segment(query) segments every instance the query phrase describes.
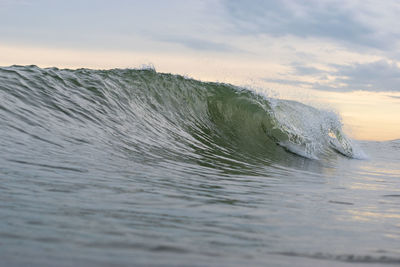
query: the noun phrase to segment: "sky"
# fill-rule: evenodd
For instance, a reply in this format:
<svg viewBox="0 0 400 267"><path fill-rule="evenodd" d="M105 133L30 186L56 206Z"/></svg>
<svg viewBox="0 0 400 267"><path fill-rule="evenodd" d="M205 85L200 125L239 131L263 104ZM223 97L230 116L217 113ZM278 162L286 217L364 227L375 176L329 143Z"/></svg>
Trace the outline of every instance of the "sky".
<svg viewBox="0 0 400 267"><path fill-rule="evenodd" d="M154 0L140 1L116 0L112 1L94 0L0 0L0 66L36 64L41 67L78 68L82 67L99 69L122 68L137 68L148 65L154 66L157 71L184 75L201 80L224 82L247 87L274 97L297 100L317 107L333 110L341 115L346 132L355 139L370 140L390 140L400 138L400 21L397 17L400 12L400 0L351 0L191 0Z"/></svg>

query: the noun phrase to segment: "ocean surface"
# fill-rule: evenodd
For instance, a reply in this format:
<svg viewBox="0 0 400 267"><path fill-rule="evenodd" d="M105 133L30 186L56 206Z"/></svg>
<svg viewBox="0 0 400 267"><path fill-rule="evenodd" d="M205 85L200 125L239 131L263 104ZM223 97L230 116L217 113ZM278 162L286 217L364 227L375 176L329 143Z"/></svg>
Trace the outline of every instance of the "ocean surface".
<svg viewBox="0 0 400 267"><path fill-rule="evenodd" d="M154 69L72 70L31 66L0 67L0 266L362 266L400 265L400 141L377 142L352 140L343 133L339 116L333 112L317 109L297 102L269 98L246 89L227 84L203 82L176 75L157 73Z"/></svg>

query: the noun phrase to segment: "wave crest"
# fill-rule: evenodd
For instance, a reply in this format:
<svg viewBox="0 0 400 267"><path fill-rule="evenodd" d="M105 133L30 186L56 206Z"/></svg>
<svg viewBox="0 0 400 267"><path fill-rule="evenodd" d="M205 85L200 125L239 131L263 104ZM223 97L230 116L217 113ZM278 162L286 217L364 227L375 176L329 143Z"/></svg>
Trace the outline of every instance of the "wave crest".
<svg viewBox="0 0 400 267"><path fill-rule="evenodd" d="M115 144L113 149L126 150L140 154L142 160L168 157L178 159L205 157L211 155L241 161L245 158L274 161L289 157L291 153L314 159L339 153L349 157L358 157L358 153L352 141L343 133L340 119L334 113L320 110L294 101L281 100L265 97L248 90L227 84L203 82L176 75L158 73L152 68L137 70L128 69L96 70L85 69L73 70L61 70L56 68L42 69L35 66L14 66L0 69L0 108L11 118L6 120L11 122L13 117L20 121L9 124L35 126L46 130L39 137L54 143L62 143L61 137L92 142Z"/></svg>

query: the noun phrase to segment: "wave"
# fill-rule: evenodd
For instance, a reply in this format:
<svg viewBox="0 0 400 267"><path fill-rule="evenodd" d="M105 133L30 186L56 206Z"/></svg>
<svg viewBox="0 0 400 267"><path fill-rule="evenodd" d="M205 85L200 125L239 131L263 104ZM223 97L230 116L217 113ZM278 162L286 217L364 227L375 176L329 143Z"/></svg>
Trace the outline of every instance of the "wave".
<svg viewBox="0 0 400 267"><path fill-rule="evenodd" d="M243 88L223 83L203 82L177 75L158 73L153 69L123 69L101 70L82 69L74 70L51 68L42 69L36 66L13 66L0 68L0 123L11 129L24 133L38 141L57 146L67 145L65 141L91 145L101 149L112 146L112 154L124 151L136 155L135 160L150 162L159 159L179 160L184 162L189 159L198 160L205 165L207 156L230 162L263 161L279 161L298 156L314 159L339 154L352 158L360 155L353 143L343 132L340 119L335 113L321 110L293 101L273 99Z"/></svg>

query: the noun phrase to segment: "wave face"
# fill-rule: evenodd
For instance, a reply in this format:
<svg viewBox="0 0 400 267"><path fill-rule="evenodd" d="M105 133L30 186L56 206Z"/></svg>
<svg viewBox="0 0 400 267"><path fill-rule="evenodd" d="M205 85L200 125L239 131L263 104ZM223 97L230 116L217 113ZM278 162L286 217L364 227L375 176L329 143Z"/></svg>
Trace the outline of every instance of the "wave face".
<svg viewBox="0 0 400 267"><path fill-rule="evenodd" d="M352 142L342 133L340 120L332 113L315 109L297 102L273 99L258 95L251 91L226 84L201 82L175 75L158 73L151 69L137 70L128 69L102 70L81 69L77 70L41 69L34 66L24 67L15 66L0 69L1 95L1 108L8 126L42 141L62 146L66 140L90 145L113 143L113 151L126 150L148 159L165 158L185 160L196 159L210 154L235 161L251 160L278 161L290 156L286 151L305 157L316 159L335 151L349 157L357 157Z"/></svg>

